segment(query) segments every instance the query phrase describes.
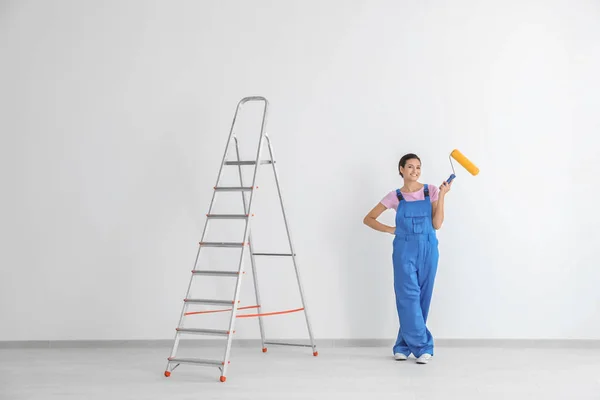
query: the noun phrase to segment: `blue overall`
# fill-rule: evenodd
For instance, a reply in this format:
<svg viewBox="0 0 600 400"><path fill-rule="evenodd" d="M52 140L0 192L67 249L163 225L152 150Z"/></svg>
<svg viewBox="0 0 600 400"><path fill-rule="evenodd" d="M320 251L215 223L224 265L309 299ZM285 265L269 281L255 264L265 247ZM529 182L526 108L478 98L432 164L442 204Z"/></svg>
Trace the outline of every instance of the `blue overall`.
<svg viewBox="0 0 600 400"><path fill-rule="evenodd" d="M407 357L411 353L416 357L420 357L424 352L433 355L433 338L426 324L439 257L437 235L432 223L432 208L427 184L424 188L425 200L406 202L399 189L395 190L399 200L396 216L396 227L393 248L394 287L400 327L396 342L393 348L394 353L404 353Z"/></svg>

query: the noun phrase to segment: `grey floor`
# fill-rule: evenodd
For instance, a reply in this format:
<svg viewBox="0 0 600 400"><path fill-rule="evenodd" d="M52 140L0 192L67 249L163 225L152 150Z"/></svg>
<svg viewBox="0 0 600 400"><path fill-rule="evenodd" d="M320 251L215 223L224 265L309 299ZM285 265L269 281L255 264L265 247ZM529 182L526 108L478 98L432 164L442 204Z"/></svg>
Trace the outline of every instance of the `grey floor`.
<svg viewBox="0 0 600 400"><path fill-rule="evenodd" d="M417 365L412 358L402 362L393 360L387 347L320 348L318 357L313 357L309 349L273 347L264 355L259 349L234 348L226 383L218 382L220 374L217 368L180 365L168 379L163 374L169 348L37 349L0 349L0 400L67 399L349 399L579 399L600 399L600 349L522 349L437 347L436 357L427 365ZM195 349L201 353L212 349Z"/></svg>

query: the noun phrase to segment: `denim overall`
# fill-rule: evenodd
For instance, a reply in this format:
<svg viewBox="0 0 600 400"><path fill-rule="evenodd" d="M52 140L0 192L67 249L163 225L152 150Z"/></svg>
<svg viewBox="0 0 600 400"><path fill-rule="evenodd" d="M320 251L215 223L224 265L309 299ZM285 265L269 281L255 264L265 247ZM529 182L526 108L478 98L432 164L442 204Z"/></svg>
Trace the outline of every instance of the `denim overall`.
<svg viewBox="0 0 600 400"><path fill-rule="evenodd" d="M416 357L420 357L424 352L433 355L433 338L426 325L427 318L432 295L439 257L437 235L432 223L432 207L429 195L428 185L424 185L424 200L406 202L399 189L395 190L399 200L396 216L396 226L393 251L394 287L400 326L396 342L393 348L394 353L404 353L407 357L411 353Z"/></svg>

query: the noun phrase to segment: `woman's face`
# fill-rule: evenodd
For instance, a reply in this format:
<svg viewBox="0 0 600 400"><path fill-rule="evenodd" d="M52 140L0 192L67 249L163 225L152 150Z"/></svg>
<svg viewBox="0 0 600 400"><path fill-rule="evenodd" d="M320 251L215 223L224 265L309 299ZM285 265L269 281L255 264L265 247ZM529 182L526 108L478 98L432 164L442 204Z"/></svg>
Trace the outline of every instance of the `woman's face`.
<svg viewBox="0 0 600 400"><path fill-rule="evenodd" d="M421 162L417 159L408 159L404 167L401 167L401 171L403 175L405 181L416 181L419 179L421 172Z"/></svg>

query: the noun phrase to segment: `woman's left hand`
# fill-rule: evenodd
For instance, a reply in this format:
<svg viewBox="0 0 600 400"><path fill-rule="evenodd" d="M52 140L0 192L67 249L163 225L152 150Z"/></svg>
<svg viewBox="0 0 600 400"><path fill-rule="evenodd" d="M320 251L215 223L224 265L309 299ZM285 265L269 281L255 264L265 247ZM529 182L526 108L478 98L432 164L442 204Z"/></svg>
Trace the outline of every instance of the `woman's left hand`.
<svg viewBox="0 0 600 400"><path fill-rule="evenodd" d="M440 187L440 195L445 195L449 192L451 188L452 182L448 183L445 180Z"/></svg>

